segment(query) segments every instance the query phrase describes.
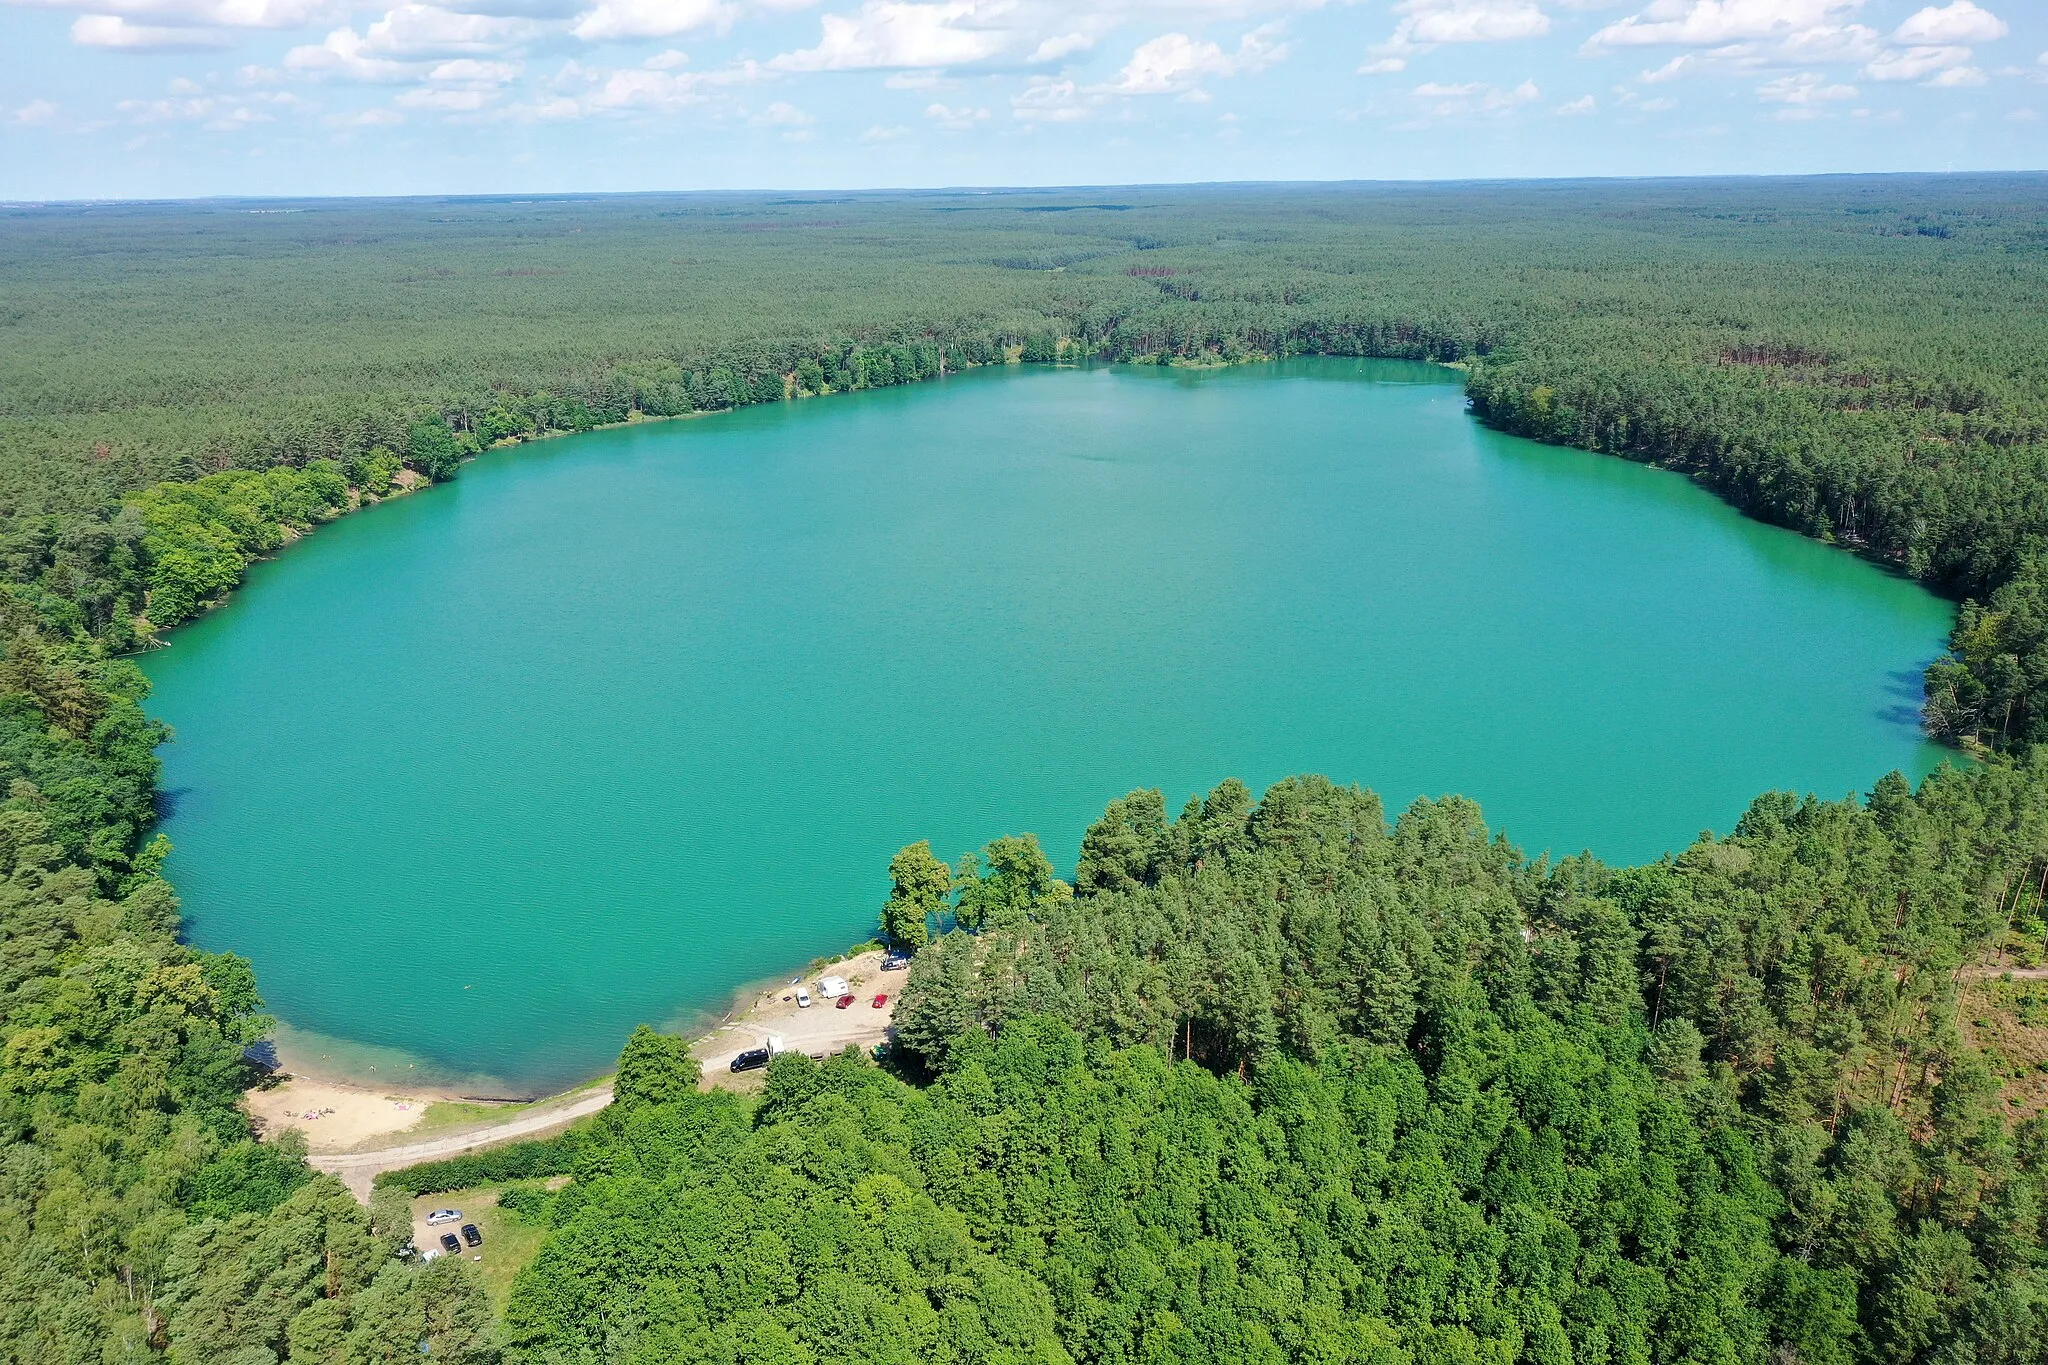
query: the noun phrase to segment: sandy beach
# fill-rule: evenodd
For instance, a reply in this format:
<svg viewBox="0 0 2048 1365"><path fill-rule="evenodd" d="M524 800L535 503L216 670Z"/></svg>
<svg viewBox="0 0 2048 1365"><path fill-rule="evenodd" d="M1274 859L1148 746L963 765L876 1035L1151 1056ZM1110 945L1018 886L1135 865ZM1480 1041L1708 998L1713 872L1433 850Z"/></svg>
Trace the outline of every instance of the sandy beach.
<svg viewBox="0 0 2048 1365"><path fill-rule="evenodd" d="M262 1138L268 1140L291 1128L305 1133L309 1152L338 1152L409 1131L422 1121L431 1102L447 1097L431 1093L398 1094L382 1089L293 1076L273 1088L248 1091L244 1103Z"/></svg>
<svg viewBox="0 0 2048 1365"><path fill-rule="evenodd" d="M452 1152L495 1141L494 1130L506 1125L506 1137L525 1135L520 1118L550 1110L562 1096L524 1104L495 1105L449 1090L433 1087L391 1088L294 1074L272 1087L248 1091L244 1103L260 1138L271 1140L288 1129L305 1133L309 1153L323 1157L420 1146L431 1133L435 1150L446 1144ZM731 1072L730 1063L738 1053L779 1037L784 1048L822 1058L853 1045L865 1050L889 1039L898 993L908 973L881 970L882 952L874 949L798 977L814 997L808 1009L795 1004L793 981L754 993L723 1022L694 1041L690 1052L703 1064L703 1088L752 1089L761 1083L764 1071ZM817 981L824 974L845 978L855 1002L843 1011L817 994ZM431 1105L462 1105L460 1110L443 1109L427 1133L419 1132ZM872 1003L878 993L887 997L881 1009Z"/></svg>

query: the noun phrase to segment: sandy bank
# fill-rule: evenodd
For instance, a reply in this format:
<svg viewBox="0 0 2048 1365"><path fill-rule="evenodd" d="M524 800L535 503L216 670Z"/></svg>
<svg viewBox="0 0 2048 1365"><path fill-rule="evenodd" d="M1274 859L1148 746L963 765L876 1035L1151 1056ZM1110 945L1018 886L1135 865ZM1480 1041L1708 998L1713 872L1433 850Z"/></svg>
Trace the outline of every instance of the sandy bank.
<svg viewBox="0 0 2048 1365"><path fill-rule="evenodd" d="M419 1125L435 1096L399 1094L380 1089L295 1077L269 1089L248 1091L244 1103L262 1138L273 1139L285 1130L296 1129L305 1132L310 1153L337 1152L409 1131Z"/></svg>
<svg viewBox="0 0 2048 1365"><path fill-rule="evenodd" d="M261 1138L270 1139L291 1128L305 1132L314 1167L338 1175L364 1199L376 1174L501 1143L544 1135L603 1108L612 1097L608 1080L528 1104L485 1105L469 1097L430 1088L401 1092L379 1087L294 1076L269 1089L248 1091L244 1101ZM729 1019L693 1042L690 1053L704 1066L704 1088L752 1089L762 1084L763 1071L731 1072L730 1063L738 1053L778 1037L786 1049L821 1058L853 1045L865 1051L891 1038L897 996L908 973L881 970L882 953L877 949L836 962L799 978L814 998L808 1009L795 1004L795 980L751 995ZM822 974L844 977L853 991L853 1003L843 1010L817 995L817 981ZM887 996L882 1008L872 1004L877 994Z"/></svg>

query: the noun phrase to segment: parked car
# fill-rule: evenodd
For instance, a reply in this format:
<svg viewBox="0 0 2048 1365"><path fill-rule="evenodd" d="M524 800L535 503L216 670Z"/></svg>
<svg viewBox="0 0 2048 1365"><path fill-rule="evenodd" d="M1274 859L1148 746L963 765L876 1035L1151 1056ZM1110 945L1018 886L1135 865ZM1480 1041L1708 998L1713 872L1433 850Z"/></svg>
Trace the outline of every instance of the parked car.
<svg viewBox="0 0 2048 1365"><path fill-rule="evenodd" d="M795 992L796 1002L799 1008L809 1008L812 1004L812 998L807 989L800 987Z"/></svg>
<svg viewBox="0 0 2048 1365"><path fill-rule="evenodd" d="M886 1006L889 996L885 993L879 993L874 996L871 1003L872 1008L877 1009L881 1009Z"/></svg>
<svg viewBox="0 0 2048 1365"><path fill-rule="evenodd" d="M730 1070L735 1073L766 1067L773 1055L770 1048L765 1046L740 1052L732 1059Z"/></svg>
<svg viewBox="0 0 2048 1365"><path fill-rule="evenodd" d="M463 1239L471 1248L480 1247L483 1243L483 1236L477 1225L472 1223L462 1225L461 1233Z"/></svg>
<svg viewBox="0 0 2048 1365"><path fill-rule="evenodd" d="M854 1002L854 997L850 992L837 997L834 1008L843 1010L851 1006Z"/></svg>
<svg viewBox="0 0 2048 1365"><path fill-rule="evenodd" d="M443 1233L440 1238L441 1246L445 1253L459 1255L461 1250L461 1244L454 1233Z"/></svg>
<svg viewBox="0 0 2048 1365"><path fill-rule="evenodd" d="M909 964L909 955L899 952L890 952L884 956L879 967L882 971L904 970Z"/></svg>
<svg viewBox="0 0 2048 1365"><path fill-rule="evenodd" d="M463 1215L460 1210L444 1208L430 1213L426 1216L425 1223L430 1226L459 1221Z"/></svg>

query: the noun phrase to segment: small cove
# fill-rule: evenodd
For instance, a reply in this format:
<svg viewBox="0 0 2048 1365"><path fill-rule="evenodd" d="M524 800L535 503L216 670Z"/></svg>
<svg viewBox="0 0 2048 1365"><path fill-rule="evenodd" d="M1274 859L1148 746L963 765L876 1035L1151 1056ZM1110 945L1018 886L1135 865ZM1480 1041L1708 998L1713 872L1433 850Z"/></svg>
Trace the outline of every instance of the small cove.
<svg viewBox="0 0 2048 1365"><path fill-rule="evenodd" d="M939 382L599 432L486 456L449 484L339 522L252 572L247 588L143 661L179 741L164 750L171 866L196 944L250 955L300 1055L326 1053L335 1072L445 1080L516 1094L557 1087L605 1067L631 1025L722 1006L734 987L864 936L885 893L889 853L923 836L947 859L1002 833L1036 831L1063 869L1104 802L1135 786L1162 786L1171 807L1228 775L1255 787L1300 770L1374 787L1394 812L1418 795L1463 792L1524 848L1638 862L1733 823L1750 797L1774 786L1838 796L1898 767L1917 778L1942 758L1916 731L1919 670L1940 648L1952 611L1922 590L1835 550L1748 521L1678 476L1491 433L1466 415L1455 374L1399 362L1301 361L1198 373L1131 369L978 371Z"/></svg>

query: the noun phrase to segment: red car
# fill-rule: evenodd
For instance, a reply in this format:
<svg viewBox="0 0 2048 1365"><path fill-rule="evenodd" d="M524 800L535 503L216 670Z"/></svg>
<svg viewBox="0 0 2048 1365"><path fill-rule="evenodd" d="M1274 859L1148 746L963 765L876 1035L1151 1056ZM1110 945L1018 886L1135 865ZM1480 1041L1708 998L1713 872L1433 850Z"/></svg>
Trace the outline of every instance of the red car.
<svg viewBox="0 0 2048 1365"><path fill-rule="evenodd" d="M835 1008L843 1010L848 1008L853 1004L854 998L849 993L839 997L835 1004Z"/></svg>
<svg viewBox="0 0 2048 1365"><path fill-rule="evenodd" d="M872 1002L872 1008L879 1009L884 1008L888 1000L889 996L885 993L874 995Z"/></svg>

